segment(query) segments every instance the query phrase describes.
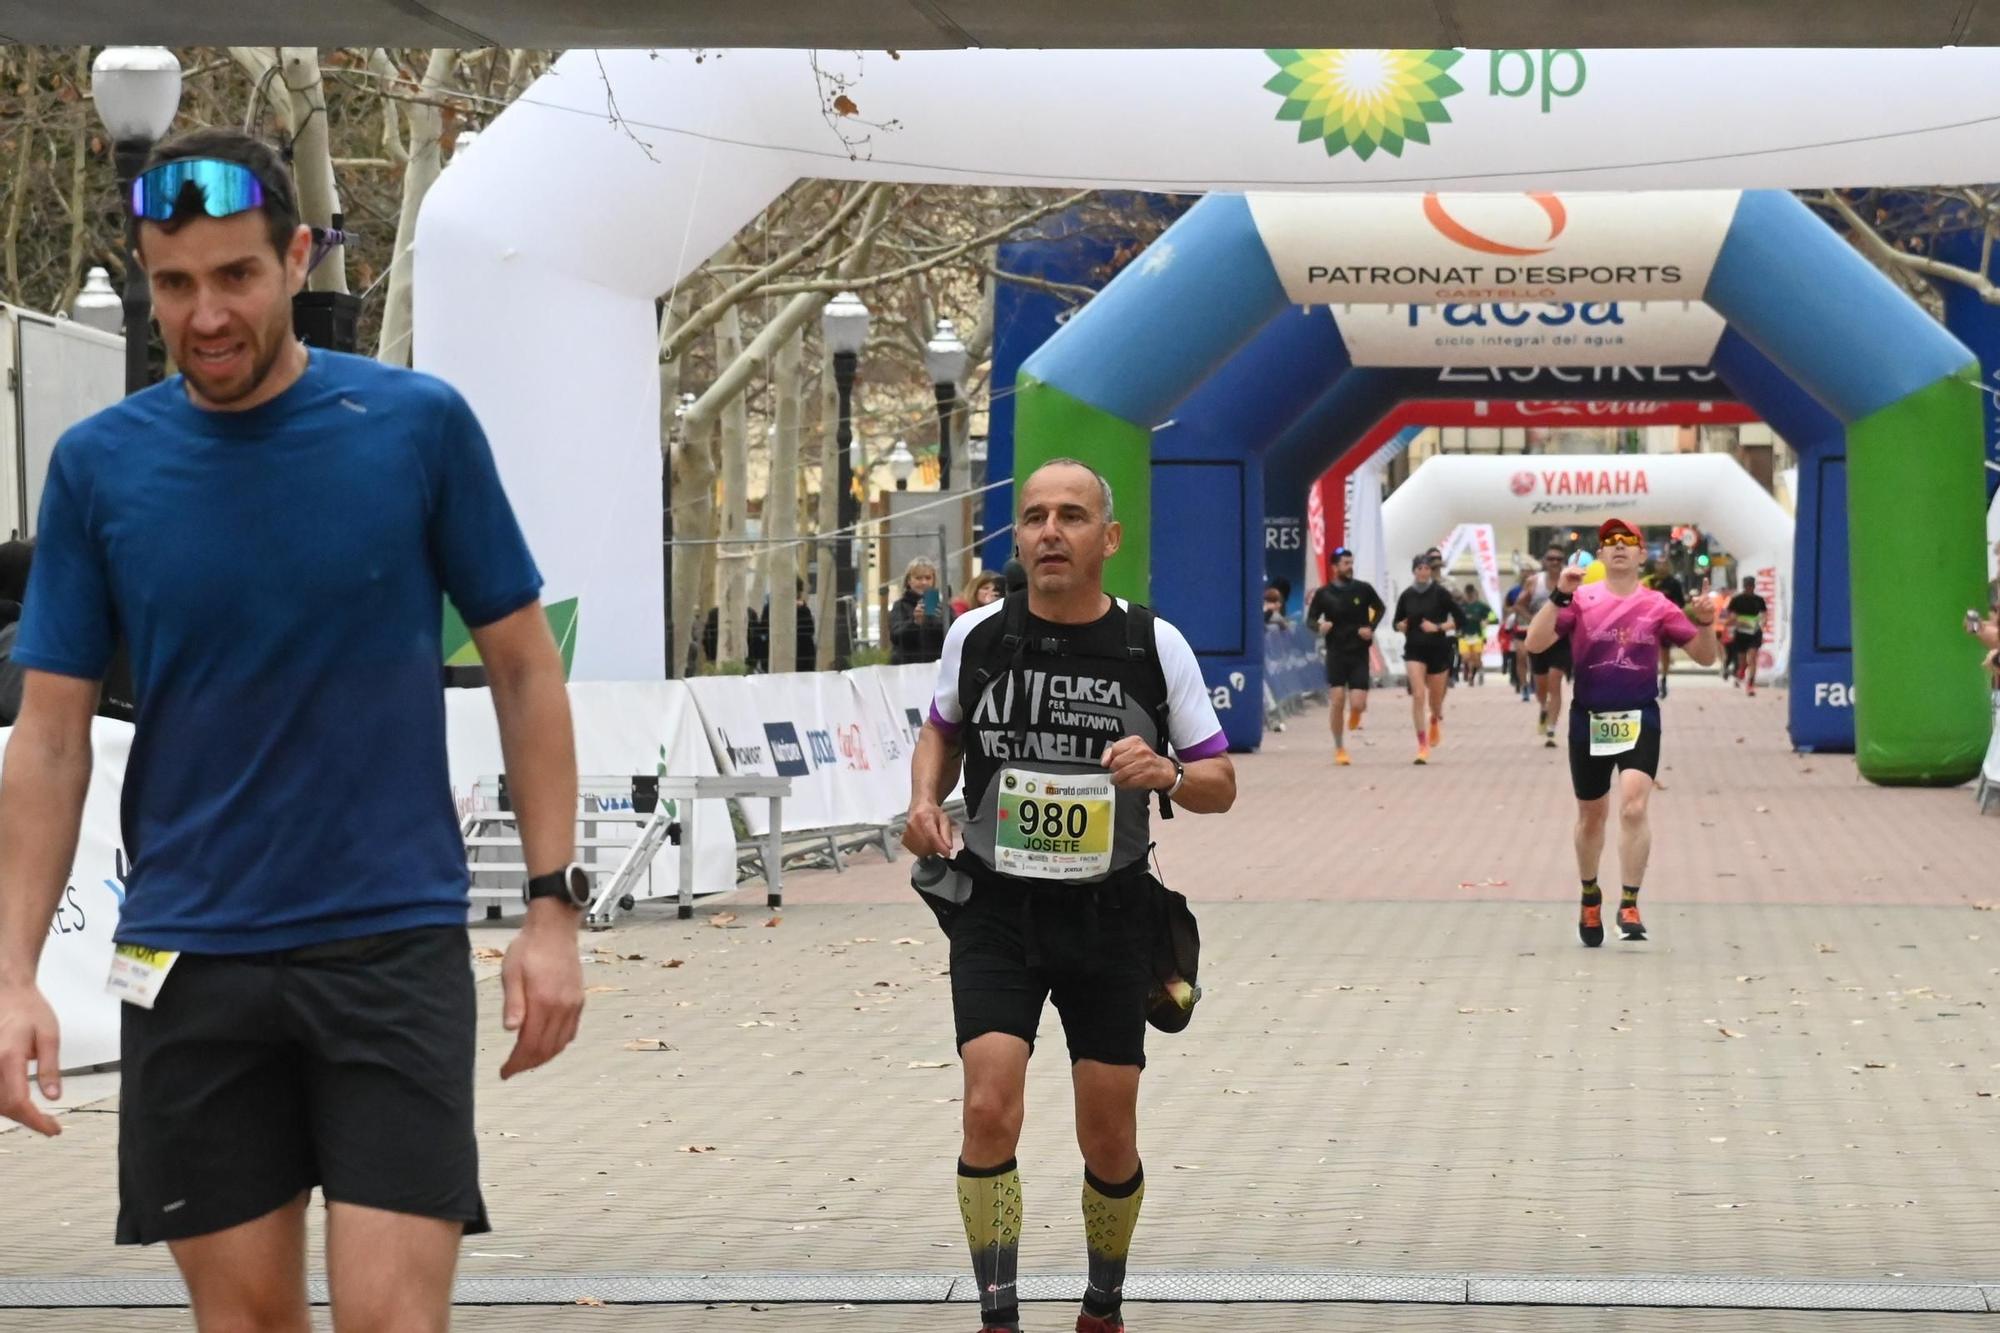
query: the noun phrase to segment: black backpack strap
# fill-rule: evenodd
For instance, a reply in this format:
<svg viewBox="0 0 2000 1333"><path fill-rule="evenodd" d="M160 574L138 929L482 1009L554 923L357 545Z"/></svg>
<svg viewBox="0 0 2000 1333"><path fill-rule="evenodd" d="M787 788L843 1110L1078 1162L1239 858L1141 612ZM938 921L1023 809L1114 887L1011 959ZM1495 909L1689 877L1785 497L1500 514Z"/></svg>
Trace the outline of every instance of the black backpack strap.
<svg viewBox="0 0 2000 1333"><path fill-rule="evenodd" d="M1149 666L1154 698L1159 702L1147 707L1155 726L1156 750L1163 755L1168 754L1169 720L1165 674L1157 647L1156 614L1149 608L1137 603L1127 603L1127 654L1129 659ZM1165 791L1157 793L1162 819L1173 818L1172 806Z"/></svg>
<svg viewBox="0 0 2000 1333"><path fill-rule="evenodd" d="M1004 673L1013 673L1021 664L1027 645L1028 600L1026 589L1006 595L1000 615L1001 637L997 650L967 657L961 664L959 687L961 704L969 717L994 681ZM1025 709L1016 719L1016 730L1025 730Z"/></svg>

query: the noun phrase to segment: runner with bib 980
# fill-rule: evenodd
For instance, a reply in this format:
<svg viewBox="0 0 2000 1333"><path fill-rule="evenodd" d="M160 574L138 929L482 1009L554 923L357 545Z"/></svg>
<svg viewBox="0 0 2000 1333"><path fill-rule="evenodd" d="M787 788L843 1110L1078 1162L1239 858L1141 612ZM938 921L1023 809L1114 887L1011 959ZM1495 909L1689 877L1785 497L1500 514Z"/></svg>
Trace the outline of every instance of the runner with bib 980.
<svg viewBox="0 0 2000 1333"><path fill-rule="evenodd" d="M981 1293L983 1330L1017 1330L1016 1261L1022 1225L1020 1177L1015 1156L1025 1113L1025 1078L1045 1001L1053 997L1067 1038L1084 1170L1083 1204L1089 1271L1078 1331L1118 1333L1124 1267L1144 1188L1137 1143L1137 1100L1166 892L1147 871L1150 801L1213 814L1230 809L1237 789L1226 742L1190 646L1172 625L1103 592L1103 567L1121 544L1110 486L1086 464L1061 459L1042 466L1023 483L1015 537L1030 574L1028 588L959 618L946 638L935 697L915 753L905 846L920 858L953 857L955 828L941 807L964 765L965 849L950 863L965 892L939 913L949 935L955 1027L965 1086L957 1193Z"/></svg>
<svg viewBox="0 0 2000 1333"><path fill-rule="evenodd" d="M1699 665L1712 665L1719 654L1706 582L1685 613L1660 592L1640 585L1645 547L1637 529L1615 517L1599 528L1600 551L1607 577L1601 582L1584 586L1582 568L1564 567L1551 594L1528 628L1528 650L1543 654L1560 640L1568 641L1574 661L1575 694L1570 723L1569 750L1573 790L1579 806L1574 841L1582 891L1578 934L1586 946L1598 947L1603 939L1599 869L1610 811L1612 778L1620 776L1620 860L1624 886L1617 921L1626 941L1646 939L1637 902L1650 850L1648 806L1660 759L1659 661L1662 644L1684 646Z"/></svg>

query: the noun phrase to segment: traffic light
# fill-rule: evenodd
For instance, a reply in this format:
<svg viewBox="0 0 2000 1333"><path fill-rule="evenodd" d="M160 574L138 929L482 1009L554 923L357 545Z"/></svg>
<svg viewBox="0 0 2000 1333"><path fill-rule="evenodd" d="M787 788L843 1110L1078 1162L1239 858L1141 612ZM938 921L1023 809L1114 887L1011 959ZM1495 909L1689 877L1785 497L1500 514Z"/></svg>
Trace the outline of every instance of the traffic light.
<svg viewBox="0 0 2000 1333"><path fill-rule="evenodd" d="M1708 554L1703 553L1696 556L1695 562L1697 567L1704 570L1708 569L1711 562Z"/></svg>

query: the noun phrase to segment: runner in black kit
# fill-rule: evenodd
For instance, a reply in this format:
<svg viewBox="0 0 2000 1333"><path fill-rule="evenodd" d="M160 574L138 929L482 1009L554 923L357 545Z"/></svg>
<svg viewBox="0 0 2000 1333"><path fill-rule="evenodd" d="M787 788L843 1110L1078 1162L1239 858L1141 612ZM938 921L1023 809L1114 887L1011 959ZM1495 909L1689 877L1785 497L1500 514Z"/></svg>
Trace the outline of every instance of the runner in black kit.
<svg viewBox="0 0 2000 1333"><path fill-rule="evenodd" d="M1334 580L1316 590L1306 613L1306 623L1325 635L1325 657L1336 765L1345 766L1351 762L1345 747L1345 731L1360 727L1370 688L1370 652L1375 628L1387 609L1372 585L1355 579L1353 553L1345 547L1333 551Z"/></svg>
<svg viewBox="0 0 2000 1333"><path fill-rule="evenodd" d="M1674 605L1685 610L1688 600L1684 585L1672 572L1670 561L1664 555L1654 561L1653 571L1644 581L1646 585L1664 596ZM1666 698L1669 692L1669 674L1672 658L1672 645L1664 641L1661 646L1660 679L1659 697Z"/></svg>
<svg viewBox="0 0 2000 1333"><path fill-rule="evenodd" d="M1763 641L1763 628L1767 607L1766 601L1755 592L1755 579L1746 575L1742 580L1741 591L1728 603L1728 611L1733 623L1732 643L1735 675L1731 684L1742 681L1747 694L1755 697L1758 663Z"/></svg>
<svg viewBox="0 0 2000 1333"><path fill-rule="evenodd" d="M1544 652L1529 651L1529 664L1539 709L1538 728L1546 748L1557 748L1555 735L1561 713L1565 680L1572 670L1570 645L1567 639L1559 639ZM1566 565L1567 555L1559 545L1545 552L1540 576L1530 576L1523 593L1521 611L1528 624L1548 602Z"/></svg>
<svg viewBox="0 0 2000 1333"><path fill-rule="evenodd" d="M1103 593L1103 567L1120 542L1110 485L1083 463L1061 459L1041 466L1021 486L1016 538L1032 573L1028 589L958 619L947 636L933 703L914 756L906 847L952 877L948 907L938 908L950 941L950 980L964 1087L957 1195L981 1295L982 1333L1018 1333L1015 1278L1022 1223L1021 1179L1015 1156L1025 1113L1025 1077L1046 1001L1053 999L1067 1040L1083 1170L1081 1201L1089 1264L1077 1333L1123 1333L1120 1292L1145 1185L1137 1144L1137 1105L1161 931L1172 918L1171 896L1148 871L1150 806L1219 814L1235 801L1235 772L1194 652L1173 625ZM941 809L963 766L966 817L960 828Z"/></svg>
<svg viewBox="0 0 2000 1333"><path fill-rule="evenodd" d="M1433 578L1432 565L1424 555L1412 560L1413 586L1402 591L1394 615L1394 628L1406 635L1405 656L1418 749L1415 764L1428 764L1430 748L1441 743L1447 674L1455 650L1453 641L1458 612L1450 593Z"/></svg>

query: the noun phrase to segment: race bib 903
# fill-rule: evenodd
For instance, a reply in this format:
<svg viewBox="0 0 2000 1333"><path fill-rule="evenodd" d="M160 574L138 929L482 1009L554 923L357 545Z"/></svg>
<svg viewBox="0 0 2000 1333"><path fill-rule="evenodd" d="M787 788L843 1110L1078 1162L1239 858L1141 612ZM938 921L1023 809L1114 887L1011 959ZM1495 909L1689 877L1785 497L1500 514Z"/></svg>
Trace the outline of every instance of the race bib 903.
<svg viewBox="0 0 2000 1333"><path fill-rule="evenodd" d="M1593 757L1605 757L1625 753L1635 748L1640 738L1642 726L1642 713L1637 710L1618 712L1589 714L1589 725L1588 729L1590 753Z"/></svg>
<svg viewBox="0 0 2000 1333"><path fill-rule="evenodd" d="M1110 773L1052 774L1008 767L998 775L999 790L995 814L995 868L1005 874L1034 879L1061 880L1103 876L1111 867L1115 798Z"/></svg>

